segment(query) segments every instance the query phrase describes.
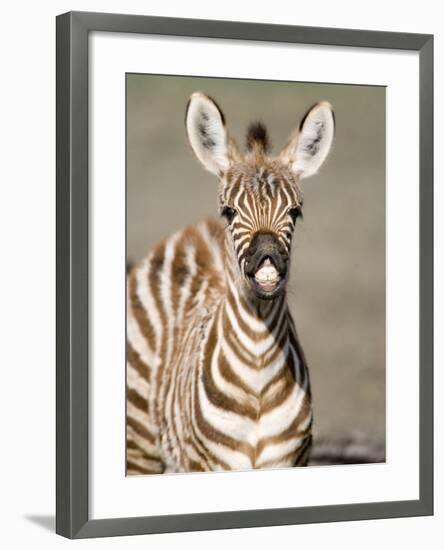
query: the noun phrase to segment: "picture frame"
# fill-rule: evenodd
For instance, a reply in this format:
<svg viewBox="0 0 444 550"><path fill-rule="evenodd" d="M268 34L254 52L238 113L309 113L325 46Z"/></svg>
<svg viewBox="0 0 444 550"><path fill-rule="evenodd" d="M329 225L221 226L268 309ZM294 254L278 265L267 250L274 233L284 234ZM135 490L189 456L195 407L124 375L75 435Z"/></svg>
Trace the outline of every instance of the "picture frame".
<svg viewBox="0 0 444 550"><path fill-rule="evenodd" d="M57 17L56 105L57 257L56 405L56 533L69 538L79 538L219 529L429 515L433 515L433 35L290 26L224 21L197 20L101 13L71 12ZM419 55L419 197L420 281L419 342L420 346L419 403L419 499L409 500L230 511L201 513L91 519L89 512L89 365L89 281L90 245L89 195L88 104L89 85L88 70L89 57L88 36L95 31L110 33L122 33L232 40L416 51Z"/></svg>

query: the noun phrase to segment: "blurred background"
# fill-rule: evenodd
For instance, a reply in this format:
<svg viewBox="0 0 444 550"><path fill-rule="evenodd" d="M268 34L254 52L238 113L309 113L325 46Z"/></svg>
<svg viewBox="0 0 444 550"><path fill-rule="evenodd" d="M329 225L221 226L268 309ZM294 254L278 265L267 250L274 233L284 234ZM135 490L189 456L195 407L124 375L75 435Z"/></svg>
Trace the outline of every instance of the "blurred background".
<svg viewBox="0 0 444 550"><path fill-rule="evenodd" d="M268 128L274 153L278 152L310 106L317 101L326 100L332 104L336 118L336 138L332 152L318 175L302 182L304 197L304 220L297 226L293 247L292 271L288 288L290 305L308 362L312 384L314 415L314 447L311 464L378 462L385 460L385 87L127 74L127 258L129 265L143 258L153 243L185 225L217 214L216 178L202 168L188 145L184 123L185 107L192 92L201 91L213 97L225 113L228 129L240 146L244 146L246 128L251 121L262 120Z"/></svg>

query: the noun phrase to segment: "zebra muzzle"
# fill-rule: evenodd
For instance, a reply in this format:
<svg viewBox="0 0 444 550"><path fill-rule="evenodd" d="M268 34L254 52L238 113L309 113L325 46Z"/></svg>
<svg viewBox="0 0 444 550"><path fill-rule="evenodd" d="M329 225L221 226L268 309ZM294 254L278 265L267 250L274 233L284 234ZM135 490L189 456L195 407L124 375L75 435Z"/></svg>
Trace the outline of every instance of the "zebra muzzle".
<svg viewBox="0 0 444 550"><path fill-rule="evenodd" d="M269 257L266 257L259 267L254 276L256 282L260 287L266 291L270 291L274 290L280 279L279 273Z"/></svg>
<svg viewBox="0 0 444 550"><path fill-rule="evenodd" d="M266 299L271 299L278 295L283 289L287 278L288 268L288 256L287 252L274 234L269 232L258 232L253 238L251 243L245 255L246 261L245 270L245 274L250 283L252 289L259 298Z"/></svg>

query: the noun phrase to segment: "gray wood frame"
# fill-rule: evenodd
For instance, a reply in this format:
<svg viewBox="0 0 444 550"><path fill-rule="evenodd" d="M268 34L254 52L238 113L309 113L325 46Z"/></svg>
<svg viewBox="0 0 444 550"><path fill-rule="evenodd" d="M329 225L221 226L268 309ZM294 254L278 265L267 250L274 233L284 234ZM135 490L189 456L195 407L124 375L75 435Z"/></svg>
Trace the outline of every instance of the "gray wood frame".
<svg viewBox="0 0 444 550"><path fill-rule="evenodd" d="M58 16L56 21L57 71L56 179L57 233L57 297L56 440L57 463L56 470L56 532L70 538L76 538L232 528L428 515L433 514L433 36L429 35L214 21L97 13L72 12ZM88 513L88 35L89 31L98 31L281 42L410 50L418 51L420 58L420 344L420 472L420 499L411 501L371 503L194 514L90 520Z"/></svg>

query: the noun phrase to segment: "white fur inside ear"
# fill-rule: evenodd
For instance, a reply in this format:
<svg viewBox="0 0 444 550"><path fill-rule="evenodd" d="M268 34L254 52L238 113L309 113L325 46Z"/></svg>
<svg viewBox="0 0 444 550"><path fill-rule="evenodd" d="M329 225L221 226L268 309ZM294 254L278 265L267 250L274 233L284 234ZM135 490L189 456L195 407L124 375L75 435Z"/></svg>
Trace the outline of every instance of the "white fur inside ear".
<svg viewBox="0 0 444 550"><path fill-rule="evenodd" d="M223 115L215 103L208 97L201 93L197 92L192 94L189 103L186 116L186 127L189 140L193 150L199 160L207 170L217 175L227 169L229 165L227 138Z"/></svg>
<svg viewBox="0 0 444 550"><path fill-rule="evenodd" d="M285 156L287 161L290 162L293 171L303 178L314 175L319 169L325 160L331 148L333 142L335 129L335 124L333 112L331 105L327 102L322 102L315 105L306 115L304 119L298 135L293 138L285 149Z"/></svg>

